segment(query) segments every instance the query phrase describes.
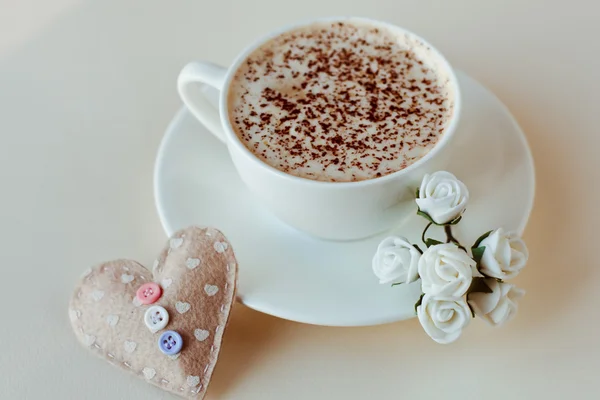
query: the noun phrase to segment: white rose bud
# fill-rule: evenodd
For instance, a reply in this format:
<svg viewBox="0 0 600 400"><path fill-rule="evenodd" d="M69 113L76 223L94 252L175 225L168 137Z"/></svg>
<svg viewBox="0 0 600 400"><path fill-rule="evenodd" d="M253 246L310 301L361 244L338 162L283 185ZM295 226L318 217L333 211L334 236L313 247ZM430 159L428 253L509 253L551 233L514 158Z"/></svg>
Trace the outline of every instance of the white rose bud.
<svg viewBox="0 0 600 400"><path fill-rule="evenodd" d="M378 247L372 262L373 271L379 279L381 284L393 282L402 283L410 283L418 279L418 261L421 255L419 251L406 239L402 237L388 237L381 242Z"/></svg>
<svg viewBox="0 0 600 400"><path fill-rule="evenodd" d="M467 253L459 248L456 244L450 243L436 245L429 247L419 259L418 272L422 281L422 290L424 293L436 296L457 297L463 296L471 284L473 276L480 276L476 270L476 263Z"/></svg>
<svg viewBox="0 0 600 400"><path fill-rule="evenodd" d="M485 246L485 250L480 261L480 271L487 276L505 280L515 277L526 264L528 259L528 250L523 240L513 233L507 233L501 228L493 232L479 244L479 248Z"/></svg>
<svg viewBox="0 0 600 400"><path fill-rule="evenodd" d="M436 224L445 224L452 221L460 216L466 208L469 197L469 193L467 187L451 173L444 171L439 171L430 175L426 174L423 179L419 191L419 197L415 200L420 210L428 214Z"/></svg>
<svg viewBox="0 0 600 400"><path fill-rule="evenodd" d="M458 339L461 335L462 331L470 322L472 318L471 312L464 298L438 297L425 294L422 300L421 305L417 307L417 313L419 321L428 335L435 341L442 344L450 343Z"/></svg>
<svg viewBox="0 0 600 400"><path fill-rule="evenodd" d="M477 292L468 294L468 301L477 316L483 319L493 326L500 326L511 319L517 313L518 307L517 300L525 295L525 291L516 287L510 283L500 282L494 279L485 279L485 282L492 291L492 293L487 293Z"/></svg>

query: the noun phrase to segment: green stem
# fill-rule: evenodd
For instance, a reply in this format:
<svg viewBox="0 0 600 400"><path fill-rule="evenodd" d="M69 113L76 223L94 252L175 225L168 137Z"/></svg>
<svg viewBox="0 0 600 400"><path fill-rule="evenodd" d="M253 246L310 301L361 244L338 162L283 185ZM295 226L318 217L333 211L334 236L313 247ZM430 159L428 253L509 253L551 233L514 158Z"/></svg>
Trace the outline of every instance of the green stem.
<svg viewBox="0 0 600 400"><path fill-rule="evenodd" d="M414 244L413 243L413 247L417 250L418 250L420 254L423 254L423 252L418 245Z"/></svg>
<svg viewBox="0 0 600 400"><path fill-rule="evenodd" d="M426 238L425 240L425 235L427 231L433 223L431 221L425 228L422 234L422 241L427 247Z"/></svg>
<svg viewBox="0 0 600 400"><path fill-rule="evenodd" d="M452 233L452 229L451 225L445 225L444 228L446 234L447 242L445 243L450 243L450 242L454 243L461 249L466 252L467 252L466 248L461 245L458 240L454 237Z"/></svg>

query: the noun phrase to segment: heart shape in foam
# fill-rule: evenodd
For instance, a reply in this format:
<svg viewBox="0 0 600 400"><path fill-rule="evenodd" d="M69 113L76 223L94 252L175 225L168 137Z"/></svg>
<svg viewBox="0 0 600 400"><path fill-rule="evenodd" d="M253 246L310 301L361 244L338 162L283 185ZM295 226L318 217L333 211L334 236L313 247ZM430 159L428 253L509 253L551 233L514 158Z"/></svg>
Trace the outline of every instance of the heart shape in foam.
<svg viewBox="0 0 600 400"><path fill-rule="evenodd" d="M153 273L133 260L118 260L106 262L87 271L76 288L70 303L69 315L76 335L81 343L97 355L163 389L187 398L202 398L206 391L219 354L223 335L235 297L237 274L237 263L232 249L223 234L216 229L191 227L175 233L154 264ZM163 306L170 316L167 326L154 333L144 324L144 315L149 306ZM158 339L165 330L176 331L183 338L183 347L180 353L174 356L168 356L162 353L158 345ZM149 281L162 285L162 295L155 303L148 305L141 304L136 294L139 287ZM202 260L202 267L190 268L190 259Z"/></svg>

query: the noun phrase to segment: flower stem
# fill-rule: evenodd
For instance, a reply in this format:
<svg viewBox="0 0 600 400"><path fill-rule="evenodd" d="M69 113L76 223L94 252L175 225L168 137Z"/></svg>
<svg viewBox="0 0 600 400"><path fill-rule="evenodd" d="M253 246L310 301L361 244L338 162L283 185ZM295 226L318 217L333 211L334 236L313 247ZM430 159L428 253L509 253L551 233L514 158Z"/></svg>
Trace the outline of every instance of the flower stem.
<svg viewBox="0 0 600 400"><path fill-rule="evenodd" d="M415 244L413 244L413 247L421 254L423 254L423 252L419 246Z"/></svg>
<svg viewBox="0 0 600 400"><path fill-rule="evenodd" d="M427 247L426 238L425 240L425 235L427 231L433 223L431 221L425 228L422 234L422 241Z"/></svg>
<svg viewBox="0 0 600 400"><path fill-rule="evenodd" d="M452 233L452 229L451 225L445 225L444 227L446 235L447 241L446 243L450 243L450 242L454 243L461 249L466 252L467 252L466 248L461 245L458 240L454 237Z"/></svg>

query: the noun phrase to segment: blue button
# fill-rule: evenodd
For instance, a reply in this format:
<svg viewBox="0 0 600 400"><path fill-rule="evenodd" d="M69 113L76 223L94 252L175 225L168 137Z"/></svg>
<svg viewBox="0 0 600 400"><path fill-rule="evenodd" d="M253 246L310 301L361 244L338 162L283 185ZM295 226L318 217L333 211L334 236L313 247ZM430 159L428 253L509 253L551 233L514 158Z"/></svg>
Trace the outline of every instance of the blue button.
<svg viewBox="0 0 600 400"><path fill-rule="evenodd" d="M181 351L183 343L182 337L177 332L173 331L166 331L159 337L158 344L159 348L164 354L169 355L173 355L177 354Z"/></svg>

